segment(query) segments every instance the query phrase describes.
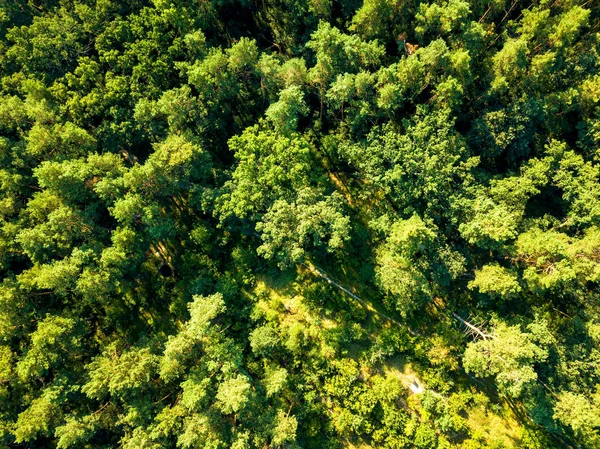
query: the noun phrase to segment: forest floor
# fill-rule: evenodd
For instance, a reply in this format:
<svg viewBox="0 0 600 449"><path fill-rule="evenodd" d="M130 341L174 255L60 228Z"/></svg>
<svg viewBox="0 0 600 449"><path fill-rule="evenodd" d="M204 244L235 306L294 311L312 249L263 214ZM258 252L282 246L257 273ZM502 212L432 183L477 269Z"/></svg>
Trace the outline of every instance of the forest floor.
<svg viewBox="0 0 600 449"><path fill-rule="evenodd" d="M318 316L314 316L316 311L309 304L305 304L302 292L302 283L297 282L296 275L306 280L306 276L313 276L316 282L324 282L336 289L341 296L366 312L360 324L373 341L384 327L399 326L409 330L410 334L417 339L442 339L440 328L457 325L442 313L436 317L440 322L437 330L430 334L423 334L419 330L411 329L385 312L385 307L381 302L369 296L367 290L351 280L355 273L346 272L346 277L337 271L335 277L320 267L308 263L297 266L297 273L291 271L265 276L258 283L260 289L266 289L271 300L280 303L291 314L288 318L290 324L297 319L309 322L322 333L340 326L335 317L322 310ZM526 429L519 425L516 414L504 400L495 405L489 403L488 396L483 394L477 394L478 401L470 406L465 416L467 426L480 441L495 442L499 448L520 448ZM398 355L386 359L381 363L378 370L364 374L368 376L378 374L388 378L392 377L398 379L406 390L406 396L401 399L413 413L423 413L419 405L419 396L427 391L435 395L439 395L427 382L427 366L422 366L412 357ZM367 349L368 344L352 343L344 353L359 364ZM485 386L483 382L474 383L469 376L464 376L465 385L461 386L477 393ZM350 449L366 449L374 447L364 442L348 441L346 447ZM274 305L271 301L270 306L264 305L265 310ZM434 308L434 312L443 312L438 308ZM444 354L438 356L443 358Z"/></svg>

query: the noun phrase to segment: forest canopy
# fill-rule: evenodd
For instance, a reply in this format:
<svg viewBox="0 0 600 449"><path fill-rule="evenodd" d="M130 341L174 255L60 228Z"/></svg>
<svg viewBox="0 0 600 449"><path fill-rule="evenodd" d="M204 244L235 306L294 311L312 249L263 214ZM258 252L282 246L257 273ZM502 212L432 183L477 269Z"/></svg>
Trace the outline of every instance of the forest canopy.
<svg viewBox="0 0 600 449"><path fill-rule="evenodd" d="M600 448L600 4L585 0L0 0L0 448L107 449L379 448L400 449Z"/></svg>

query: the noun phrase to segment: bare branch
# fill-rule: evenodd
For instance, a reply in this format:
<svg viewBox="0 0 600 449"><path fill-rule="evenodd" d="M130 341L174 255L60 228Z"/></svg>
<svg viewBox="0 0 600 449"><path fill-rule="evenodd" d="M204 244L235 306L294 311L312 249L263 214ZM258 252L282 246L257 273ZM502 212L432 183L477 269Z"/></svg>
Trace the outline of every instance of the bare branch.
<svg viewBox="0 0 600 449"><path fill-rule="evenodd" d="M493 336L484 332L476 326L472 324L465 320L457 314L454 312L452 312L453 317L460 321L462 324L466 326L469 332L469 335L477 335L486 340L489 338L493 338Z"/></svg>

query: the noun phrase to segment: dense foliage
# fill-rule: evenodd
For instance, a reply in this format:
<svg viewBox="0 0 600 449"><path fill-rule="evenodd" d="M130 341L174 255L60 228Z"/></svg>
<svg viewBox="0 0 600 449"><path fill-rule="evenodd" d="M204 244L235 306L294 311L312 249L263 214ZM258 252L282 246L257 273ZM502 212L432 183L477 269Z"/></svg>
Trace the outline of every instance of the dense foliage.
<svg viewBox="0 0 600 449"><path fill-rule="evenodd" d="M600 448L600 5L594 0L49 0L0 0L0 448L237 448Z"/></svg>

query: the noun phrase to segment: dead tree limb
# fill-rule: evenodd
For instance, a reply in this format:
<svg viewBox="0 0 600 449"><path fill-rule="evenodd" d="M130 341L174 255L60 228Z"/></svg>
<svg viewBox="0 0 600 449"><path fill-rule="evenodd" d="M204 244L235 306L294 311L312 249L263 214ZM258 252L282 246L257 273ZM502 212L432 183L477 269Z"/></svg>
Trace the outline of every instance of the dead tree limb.
<svg viewBox="0 0 600 449"><path fill-rule="evenodd" d="M484 332L476 326L472 324L465 320L457 314L454 312L452 312L453 317L460 321L462 324L466 326L469 330L475 334L480 336L483 340L487 340L489 338L493 338L493 336Z"/></svg>

